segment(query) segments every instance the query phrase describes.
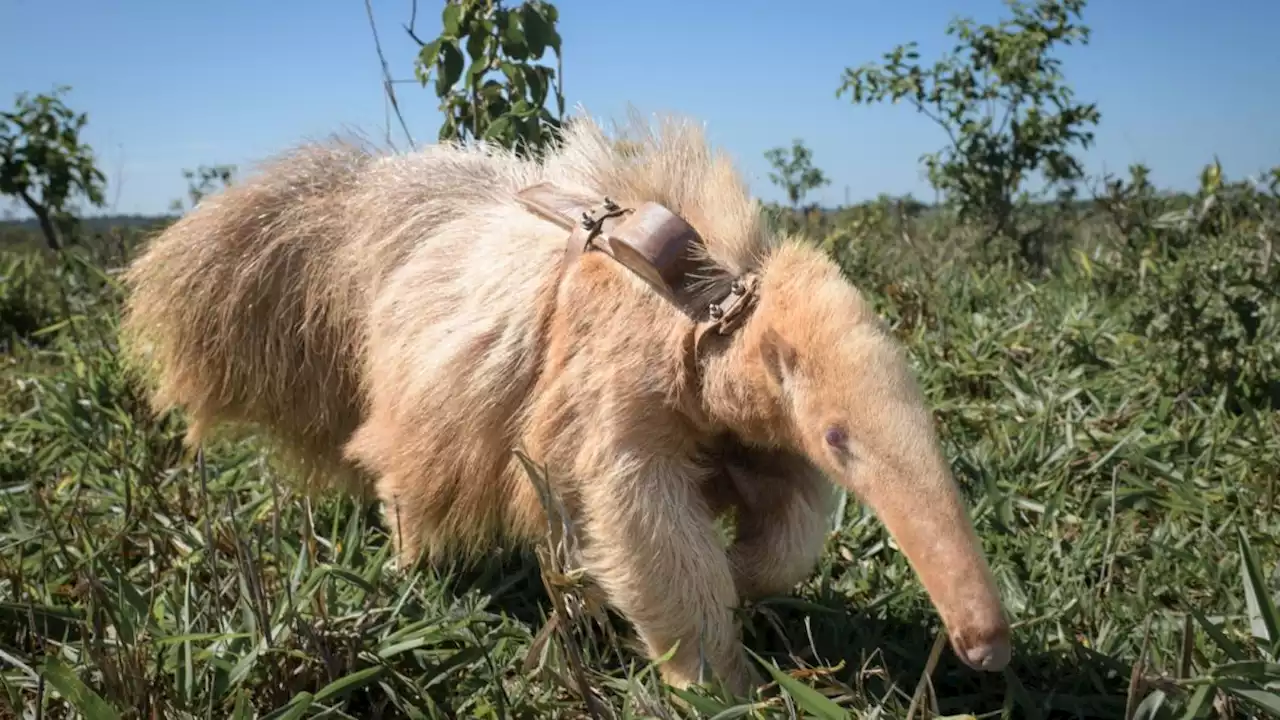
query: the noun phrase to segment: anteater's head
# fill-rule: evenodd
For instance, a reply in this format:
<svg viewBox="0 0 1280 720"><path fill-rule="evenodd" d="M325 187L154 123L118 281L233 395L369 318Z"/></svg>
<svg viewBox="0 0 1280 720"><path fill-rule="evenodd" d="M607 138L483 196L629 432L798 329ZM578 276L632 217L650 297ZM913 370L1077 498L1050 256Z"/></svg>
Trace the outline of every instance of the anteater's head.
<svg viewBox="0 0 1280 720"><path fill-rule="evenodd" d="M999 671L1009 662L1010 631L993 578L938 442L932 418L909 367L903 347L888 333L867 301L824 254L808 245L787 243L775 250L761 266L754 310L719 355L708 359L703 384L710 409L749 441L788 448L804 455L835 483L872 508L905 553L946 624L954 650L965 663L976 669Z"/></svg>

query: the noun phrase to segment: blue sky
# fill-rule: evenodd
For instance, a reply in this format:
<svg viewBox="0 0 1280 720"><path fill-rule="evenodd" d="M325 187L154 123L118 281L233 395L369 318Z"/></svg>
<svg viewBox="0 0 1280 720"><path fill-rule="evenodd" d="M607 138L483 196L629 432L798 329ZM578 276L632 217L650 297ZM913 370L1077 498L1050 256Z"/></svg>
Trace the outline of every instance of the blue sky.
<svg viewBox="0 0 1280 720"><path fill-rule="evenodd" d="M380 139L385 134L386 110L364 0L220 0L211 3L158 0L7 0L1 4L0 91L7 106L18 91L44 92L56 84L72 85L69 104L90 114L86 134L110 180L108 200L115 212L160 212L185 192L182 168L230 162L245 167L300 140L354 128ZM651 0L635 4L606 0L559 0L567 102L602 117L620 117L630 104L645 112L676 111L705 121L712 140L732 152L757 193L771 200L782 196L768 181L764 151L800 136L833 182L811 198L828 204L905 191L933 199L917 159L943 142L940 131L907 106L855 106L834 96L843 68L871 61L901 41L917 40L926 60L950 46L942 30L956 13L991 22L1004 14L1001 0L771 3L760 0ZM1088 48L1063 52L1067 76L1079 97L1099 102L1103 117L1095 145L1086 155L1088 169L1122 171L1132 162L1146 162L1161 186L1187 187L1216 152L1232 177L1280 165L1280 97L1274 92L1280 72L1280 1L1254 0L1222 2L1094 0L1084 13L1094 35ZM400 27L409 17L411 0L371 0L379 33L395 78L412 79L416 46ZM396 87L415 141L434 139L439 117L432 89L404 83ZM418 34L431 37L439 27L441 0L419 0Z"/></svg>

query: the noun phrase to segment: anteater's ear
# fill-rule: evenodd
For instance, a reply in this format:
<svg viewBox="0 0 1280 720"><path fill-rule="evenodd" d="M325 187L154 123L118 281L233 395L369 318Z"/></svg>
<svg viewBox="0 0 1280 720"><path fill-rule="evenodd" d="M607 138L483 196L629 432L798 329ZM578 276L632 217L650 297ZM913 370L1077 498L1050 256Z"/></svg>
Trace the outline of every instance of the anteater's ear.
<svg viewBox="0 0 1280 720"><path fill-rule="evenodd" d="M797 352L794 346L773 328L769 327L763 331L760 341L760 351L765 368L771 379L781 387L785 387L789 383L795 372L797 361Z"/></svg>
<svg viewBox="0 0 1280 720"><path fill-rule="evenodd" d="M608 233L609 250L615 259L660 291L680 301L689 284L691 271L695 264L690 251L693 245L702 241L695 229L679 216L658 203L644 203Z"/></svg>

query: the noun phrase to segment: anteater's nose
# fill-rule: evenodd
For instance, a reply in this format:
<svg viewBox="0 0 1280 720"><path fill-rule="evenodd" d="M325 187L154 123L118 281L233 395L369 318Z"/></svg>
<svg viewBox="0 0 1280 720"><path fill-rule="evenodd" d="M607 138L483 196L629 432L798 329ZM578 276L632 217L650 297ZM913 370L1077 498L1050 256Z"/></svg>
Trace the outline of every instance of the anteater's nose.
<svg viewBox="0 0 1280 720"><path fill-rule="evenodd" d="M1006 623L987 628L974 628L954 634L950 640L957 654L964 663L973 669L991 672L998 672L1004 669L1010 661L1011 655L1010 631Z"/></svg>

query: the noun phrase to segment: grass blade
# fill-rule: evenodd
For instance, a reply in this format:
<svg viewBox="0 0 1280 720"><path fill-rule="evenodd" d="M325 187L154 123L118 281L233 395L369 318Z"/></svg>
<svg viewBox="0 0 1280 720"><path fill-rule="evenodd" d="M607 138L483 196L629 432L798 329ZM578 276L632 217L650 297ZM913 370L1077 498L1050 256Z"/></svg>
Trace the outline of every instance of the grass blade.
<svg viewBox="0 0 1280 720"><path fill-rule="evenodd" d="M43 664L40 672L52 686L73 706L85 715L86 720L119 720L121 715L101 697L81 681L77 675L55 657L49 656Z"/></svg>
<svg viewBox="0 0 1280 720"><path fill-rule="evenodd" d="M1280 638L1280 622L1274 602L1267 588L1267 584L1261 570L1259 561L1242 527L1236 527L1242 562L1241 571L1252 632L1256 638L1265 639L1269 648L1273 650Z"/></svg>
<svg viewBox="0 0 1280 720"><path fill-rule="evenodd" d="M823 720L847 720L852 716L844 709L834 702L811 687L799 681L763 660L760 656L748 649L749 654L760 663L779 685L783 689L791 696L800 708Z"/></svg>
<svg viewBox="0 0 1280 720"><path fill-rule="evenodd" d="M383 674L385 669L380 666L374 666L352 673L330 683L315 694L314 698L315 702L328 702L367 685L375 681Z"/></svg>

